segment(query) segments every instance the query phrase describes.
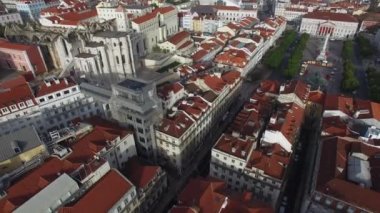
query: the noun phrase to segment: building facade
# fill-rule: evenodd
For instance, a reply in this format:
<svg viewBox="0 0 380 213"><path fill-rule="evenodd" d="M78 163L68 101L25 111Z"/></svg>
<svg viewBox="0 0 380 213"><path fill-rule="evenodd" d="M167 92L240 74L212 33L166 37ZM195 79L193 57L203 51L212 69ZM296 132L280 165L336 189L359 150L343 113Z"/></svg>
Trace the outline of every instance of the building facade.
<svg viewBox="0 0 380 213"><path fill-rule="evenodd" d="M357 19L353 16L348 14L337 13L327 12L321 12L317 11L310 13L306 14L302 19L300 29L300 33L307 33L312 36L319 37L326 37L329 33L330 38L337 39L341 39L341 40L353 38L357 32L359 23Z"/></svg>

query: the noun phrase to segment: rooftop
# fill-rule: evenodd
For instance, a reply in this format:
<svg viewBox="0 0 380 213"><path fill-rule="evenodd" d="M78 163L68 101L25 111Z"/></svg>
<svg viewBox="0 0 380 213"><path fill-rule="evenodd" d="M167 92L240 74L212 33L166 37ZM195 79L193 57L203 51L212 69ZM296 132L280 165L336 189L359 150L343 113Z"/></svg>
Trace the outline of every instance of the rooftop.
<svg viewBox="0 0 380 213"><path fill-rule="evenodd" d="M143 82L131 79L127 79L117 84L119 85L126 88L133 90L141 90L146 86L148 85L144 83Z"/></svg>
<svg viewBox="0 0 380 213"><path fill-rule="evenodd" d="M326 12L314 11L315 12L308 13L303 16L303 18L313 19L317 19L334 21L349 22L358 23L358 22L357 18L349 14L339 13Z"/></svg>
<svg viewBox="0 0 380 213"><path fill-rule="evenodd" d="M36 89L36 97L40 97L43 96L56 92L72 87L77 85L75 81L70 77L65 78L61 78L59 79L54 77L52 78L48 78L42 81Z"/></svg>
<svg viewBox="0 0 380 213"><path fill-rule="evenodd" d="M374 212L380 211L380 207L378 204L378 198L380 195L380 149L376 147L363 143L353 139L338 137L322 140L322 147L320 160L324 162L320 164L317 180L317 190L323 193L368 210ZM362 159L367 162L370 169L370 180L372 184L371 188L366 187L352 181L348 180L348 161L351 156L359 156L359 155L367 157Z"/></svg>
<svg viewBox="0 0 380 213"><path fill-rule="evenodd" d="M41 146L45 146L43 142L40 139L37 132L36 131L33 126L30 126L23 128L10 134L2 136L0 136L0 162L7 160L16 156L20 154Z"/></svg>
<svg viewBox="0 0 380 213"><path fill-rule="evenodd" d="M254 143L255 142L248 139L242 140L244 139L239 138L226 134L222 134L222 135L218 140L215 145L213 149L217 150L236 157L245 160L247 159L252 149Z"/></svg>
<svg viewBox="0 0 380 213"><path fill-rule="evenodd" d="M150 182L151 182L158 176L161 171L161 169L159 166L155 166L144 163L137 158L138 157L134 157L130 159L129 159L124 170L126 172L123 172L125 175L133 184L134 185L139 188L146 188Z"/></svg>
<svg viewBox="0 0 380 213"><path fill-rule="evenodd" d="M112 169L106 174L97 182L78 200L59 209L59 213L76 213L87 212L100 213L107 212L127 194L133 187L132 183L131 183L116 170Z"/></svg>

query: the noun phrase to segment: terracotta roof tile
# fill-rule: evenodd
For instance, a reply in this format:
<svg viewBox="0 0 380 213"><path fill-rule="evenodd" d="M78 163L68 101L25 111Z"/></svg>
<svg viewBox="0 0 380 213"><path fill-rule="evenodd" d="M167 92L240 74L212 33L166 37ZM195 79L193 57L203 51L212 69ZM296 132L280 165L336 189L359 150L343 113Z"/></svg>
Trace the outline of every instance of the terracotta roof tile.
<svg viewBox="0 0 380 213"><path fill-rule="evenodd" d="M40 97L43 96L60 91L77 85L75 81L70 77L68 77L66 78L56 79L56 81L53 79L48 79L44 81L42 81L36 91L36 97ZM50 82L50 86L48 85Z"/></svg>
<svg viewBox="0 0 380 213"><path fill-rule="evenodd" d="M315 19L326 20L336 21L347 22L351 22L358 23L358 19L353 16L349 14L339 13L325 12L316 11L309 13L305 14L303 18Z"/></svg>
<svg viewBox="0 0 380 213"><path fill-rule="evenodd" d="M125 194L126 194L132 189L133 185L116 170L112 170L105 175L96 183L80 198L75 203L66 205L66 206L59 209L59 213L76 213L85 212L100 213L107 212L117 203L122 199Z"/></svg>
<svg viewBox="0 0 380 213"><path fill-rule="evenodd" d="M161 172L161 168L158 166L149 165L140 161L137 157L132 157L134 158L129 159L126 165L124 171L126 172L123 172L128 179L137 187L143 189L147 187L149 183L153 181L157 175Z"/></svg>
<svg viewBox="0 0 380 213"><path fill-rule="evenodd" d="M186 31L183 31L179 32L174 35L168 39L169 42L175 45L176 45L182 41L188 38L190 38L190 33Z"/></svg>

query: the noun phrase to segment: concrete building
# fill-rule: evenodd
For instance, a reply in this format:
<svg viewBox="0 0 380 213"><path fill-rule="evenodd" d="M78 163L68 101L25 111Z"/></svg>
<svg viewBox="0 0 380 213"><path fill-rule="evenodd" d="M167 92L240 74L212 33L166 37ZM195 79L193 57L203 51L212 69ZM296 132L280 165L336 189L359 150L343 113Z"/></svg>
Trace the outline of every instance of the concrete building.
<svg viewBox="0 0 380 213"><path fill-rule="evenodd" d="M133 79L129 78L113 86L112 91L112 96L110 100L110 106L113 118L117 120L121 125L134 127L135 133L135 137L137 152L141 157L155 161L157 149L155 141L154 126L162 118L162 112L161 103L156 94L156 87L154 82L150 82L139 79Z"/></svg>
<svg viewBox="0 0 380 213"><path fill-rule="evenodd" d="M27 127L20 130L11 135L1 136L0 141L1 149L2 151L0 155L0 174L3 175L14 170L19 168L25 165L31 164L44 158L47 154L47 148L43 142L40 139L34 127Z"/></svg>
<svg viewBox="0 0 380 213"><path fill-rule="evenodd" d="M24 74L28 74L34 77L42 74L48 71L43 55L39 46L33 45L22 44L14 43L4 40L0 40L0 64L1 68L6 69L13 70L24 73Z"/></svg>
<svg viewBox="0 0 380 213"><path fill-rule="evenodd" d="M330 38L337 39L346 39L353 38L356 33L358 29L359 22L354 16L347 14L327 12L323 12L315 11L316 12L309 13L303 16L301 23L300 30L301 33L307 33L312 36L319 37L324 37L328 34L330 34Z"/></svg>
<svg viewBox="0 0 380 213"><path fill-rule="evenodd" d="M144 34L144 43L145 49L149 52L151 52L153 48L160 42L164 42L171 35L177 33L179 29L178 24L179 23L178 18L178 13L176 8L171 6L167 6L165 7L157 8L151 12L144 15L136 18L132 20L132 27L135 31Z"/></svg>
<svg viewBox="0 0 380 213"><path fill-rule="evenodd" d="M169 167L174 168L177 172L182 173L192 162L195 153L203 147L202 141L209 131L221 119L240 90L241 84L240 74L235 71L230 71L223 74L219 77L215 75L207 75L202 78L198 78L193 82L190 81L184 85L187 95L188 96L178 103L169 111L167 115L156 128L156 141L160 158L160 162Z"/></svg>

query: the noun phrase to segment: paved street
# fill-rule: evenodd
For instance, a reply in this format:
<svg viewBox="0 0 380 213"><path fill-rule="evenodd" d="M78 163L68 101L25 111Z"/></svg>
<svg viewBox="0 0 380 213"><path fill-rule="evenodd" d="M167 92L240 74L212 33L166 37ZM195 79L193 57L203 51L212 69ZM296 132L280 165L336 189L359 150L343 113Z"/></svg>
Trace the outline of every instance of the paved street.
<svg viewBox="0 0 380 213"><path fill-rule="evenodd" d="M220 136L224 131L227 126L232 122L236 115L241 109L243 105L248 99L252 93L259 85L260 81L269 77L271 73L263 69L258 68L254 72L254 78L253 82L245 81L243 82L240 95L233 103L230 108L228 116L225 121L220 125L204 139L206 145L198 152L196 157L194 157L194 161L191 165L191 168L189 168L181 174L180 178L176 177L169 177L169 188L162 199L160 201L154 212L165 212L172 206L170 206L176 198L176 195L178 195L189 179L197 170L200 164L210 163L203 161L210 152L214 144Z"/></svg>
<svg viewBox="0 0 380 213"><path fill-rule="evenodd" d="M313 89L315 89L319 86L326 91L331 94L336 94L340 93L340 83L342 79L343 71L343 67L341 59L342 41L329 41L328 48L328 54L327 61L332 62L334 67L329 68L316 65L308 65L307 72L302 76L300 78L312 85ZM319 38L310 38L307 44L307 46L304 52L304 56L303 61L315 60L319 54L323 40Z"/></svg>

